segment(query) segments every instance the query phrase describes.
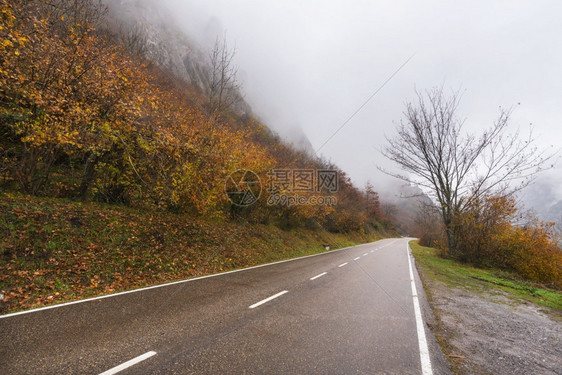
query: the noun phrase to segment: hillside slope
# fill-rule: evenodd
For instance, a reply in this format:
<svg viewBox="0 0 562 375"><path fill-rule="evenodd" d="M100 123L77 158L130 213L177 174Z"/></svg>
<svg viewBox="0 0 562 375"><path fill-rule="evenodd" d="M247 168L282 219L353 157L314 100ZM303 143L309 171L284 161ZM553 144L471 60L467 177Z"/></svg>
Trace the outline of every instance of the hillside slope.
<svg viewBox="0 0 562 375"><path fill-rule="evenodd" d="M189 40L150 7L146 1L118 1L109 12L100 0L64 1L0 0L0 213L0 258L2 310L6 311L230 269L323 250L321 245L369 241L393 225L381 212L377 191L361 191L340 168L282 141L261 122L232 103L214 102L204 90L205 64L187 70L186 56L202 56L190 49ZM253 201L236 202L232 196L246 197L251 185ZM140 7L134 18L127 18L129 7Z"/></svg>
<svg viewBox="0 0 562 375"><path fill-rule="evenodd" d="M273 226L244 223L227 223L156 211L137 210L125 207L58 199L48 199L0 191L0 290L3 296L0 300L0 313L67 301L219 272L326 251L323 245L329 244L333 249L376 240L394 234L390 231L355 232L344 234L336 234L321 230L299 230L285 231Z"/></svg>

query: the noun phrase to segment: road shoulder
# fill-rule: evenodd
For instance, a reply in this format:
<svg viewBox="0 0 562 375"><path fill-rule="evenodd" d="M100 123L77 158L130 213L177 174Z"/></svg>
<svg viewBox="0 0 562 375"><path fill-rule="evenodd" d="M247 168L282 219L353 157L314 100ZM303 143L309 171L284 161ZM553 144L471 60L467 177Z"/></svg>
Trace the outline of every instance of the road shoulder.
<svg viewBox="0 0 562 375"><path fill-rule="evenodd" d="M422 271L410 252L415 270L414 277L416 283L419 300L425 326L426 337L431 359L432 367L432 371L434 375L448 374L452 374L451 366L441 345L439 338L436 334L435 328L437 325L438 320L430 303L431 296L427 293Z"/></svg>
<svg viewBox="0 0 562 375"><path fill-rule="evenodd" d="M428 319L428 324L438 341L452 366L453 372L457 374L558 374L562 349L561 341L562 333L562 315L560 311L511 298L501 289L487 286L486 291L477 291L473 288L456 287L428 276L431 271L419 262L415 262L428 297L429 304L435 316L434 320Z"/></svg>

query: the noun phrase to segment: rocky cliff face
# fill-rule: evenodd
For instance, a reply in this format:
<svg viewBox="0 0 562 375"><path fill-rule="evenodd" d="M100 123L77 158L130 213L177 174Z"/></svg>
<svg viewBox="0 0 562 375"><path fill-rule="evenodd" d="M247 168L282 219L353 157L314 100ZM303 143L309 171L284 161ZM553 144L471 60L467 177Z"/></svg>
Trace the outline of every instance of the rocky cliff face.
<svg viewBox="0 0 562 375"><path fill-rule="evenodd" d="M127 44L132 45L139 54L163 68L171 72L182 81L206 94L210 93L210 83L211 69L209 51L201 46L174 23L174 17L170 14L168 9L160 5L158 1L152 0L102 0L108 8L107 27L110 32ZM285 140L298 149L306 151L312 155L314 151L309 139L299 127ZM252 109L244 99L242 90L237 90L234 111L242 115L252 115Z"/></svg>
<svg viewBox="0 0 562 375"><path fill-rule="evenodd" d="M109 11L108 18L108 26L126 42L135 43L140 52L148 59L168 70L190 85L204 92L209 90L209 79L208 56L202 49L176 26L167 12L167 10L157 6L157 2L146 0L105 0Z"/></svg>
<svg viewBox="0 0 562 375"><path fill-rule="evenodd" d="M157 1L143 0L103 0L108 8L107 27L120 39L137 53L172 73L179 79L206 94L210 91L210 64L209 53L201 47L178 27L167 9L158 5ZM251 114L251 108L243 99L242 93L238 91L236 95L238 99L233 109L240 114Z"/></svg>
<svg viewBox="0 0 562 375"><path fill-rule="evenodd" d="M134 43L136 48L148 59L168 70L187 83L205 92L209 88L208 71L208 56L175 25L166 9L157 6L157 2L145 0L105 0L109 11L108 18L108 26L126 42Z"/></svg>

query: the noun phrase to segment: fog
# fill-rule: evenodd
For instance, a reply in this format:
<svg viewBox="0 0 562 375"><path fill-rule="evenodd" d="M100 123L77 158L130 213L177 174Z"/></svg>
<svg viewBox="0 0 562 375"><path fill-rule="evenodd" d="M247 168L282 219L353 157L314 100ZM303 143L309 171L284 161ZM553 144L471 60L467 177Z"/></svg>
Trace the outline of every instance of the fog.
<svg viewBox="0 0 562 375"><path fill-rule="evenodd" d="M236 60L246 99L260 118L283 136L290 137L295 128L303 130L316 150L410 57L414 56L347 125L320 150L319 154L339 165L361 186L369 179L381 191L390 179L377 171L377 166L392 168L379 152L385 144L385 135L392 136L396 124L401 120L405 102L414 98L414 90L442 86L447 90L461 90L460 116L466 119L467 130L477 131L490 126L499 113L498 107L513 108L512 127L526 132L531 122L539 146L557 149L562 146L562 29L562 3L555 1L424 1L378 1L356 0L349 1L243 0L165 0L177 23L204 48L209 48L218 36L226 35L229 45L236 47ZM540 180L552 190L552 196L562 200L562 174L559 166Z"/></svg>

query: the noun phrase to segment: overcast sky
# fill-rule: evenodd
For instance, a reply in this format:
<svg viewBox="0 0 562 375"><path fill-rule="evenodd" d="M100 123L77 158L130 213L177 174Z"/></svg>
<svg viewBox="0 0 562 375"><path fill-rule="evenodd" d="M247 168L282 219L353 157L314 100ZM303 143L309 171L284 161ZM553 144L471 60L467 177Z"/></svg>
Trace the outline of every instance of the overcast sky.
<svg viewBox="0 0 562 375"><path fill-rule="evenodd" d="M467 119L467 130L477 130L490 126L499 113L498 107L514 107L512 125L526 131L531 122L540 146L562 148L562 1L463 1L271 0L166 0L179 25L204 46L212 44L217 36L226 33L229 45L236 46L236 60L247 101L266 123L284 136L296 127L301 128L317 150L412 54L412 59L320 152L350 174L359 186L370 180L382 190L386 179L375 167L387 165L378 151L385 143L385 135L392 136L395 126L403 118L404 103L414 98L414 91L443 85L446 90L462 90L460 115ZM562 170L560 166L547 175L554 199L562 199Z"/></svg>

